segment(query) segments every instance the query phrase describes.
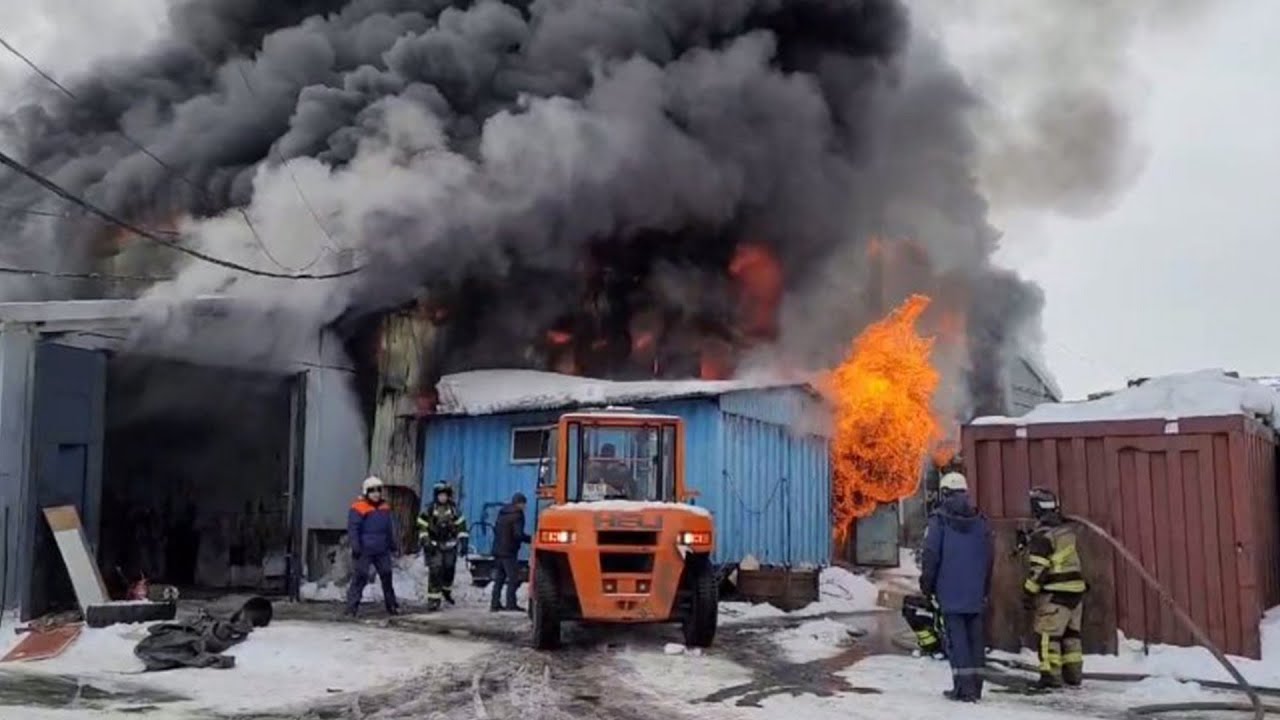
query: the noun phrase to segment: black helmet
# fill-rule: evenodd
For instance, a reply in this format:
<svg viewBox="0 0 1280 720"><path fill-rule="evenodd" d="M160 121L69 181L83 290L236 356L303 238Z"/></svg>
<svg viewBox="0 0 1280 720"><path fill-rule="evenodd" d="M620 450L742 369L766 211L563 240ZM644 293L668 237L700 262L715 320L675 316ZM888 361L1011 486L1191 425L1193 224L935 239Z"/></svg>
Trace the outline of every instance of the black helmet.
<svg viewBox="0 0 1280 720"><path fill-rule="evenodd" d="M515 492L512 497L512 504L516 505L525 504L527 503L527 499L525 495L520 492Z"/></svg>
<svg viewBox="0 0 1280 720"><path fill-rule="evenodd" d="M1038 519L1046 515L1055 515L1060 514L1061 509L1057 496L1052 492L1046 489L1040 488L1032 488L1029 493L1030 505L1033 517Z"/></svg>
<svg viewBox="0 0 1280 720"><path fill-rule="evenodd" d="M432 493L432 498L442 493L449 495L452 499L453 493L453 488L449 483L442 481L434 485Z"/></svg>

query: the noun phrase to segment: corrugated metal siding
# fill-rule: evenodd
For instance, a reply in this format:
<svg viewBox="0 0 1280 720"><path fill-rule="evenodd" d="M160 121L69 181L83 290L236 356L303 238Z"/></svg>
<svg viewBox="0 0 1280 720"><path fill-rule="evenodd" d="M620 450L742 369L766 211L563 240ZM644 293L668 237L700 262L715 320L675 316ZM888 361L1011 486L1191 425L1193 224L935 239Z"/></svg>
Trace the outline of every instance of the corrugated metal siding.
<svg viewBox="0 0 1280 720"><path fill-rule="evenodd" d="M964 429L964 443L971 485L981 509L994 519L1028 517L1027 492L1033 484L1057 491L1067 513L1085 516L1105 528L1136 555L1225 652L1257 658L1260 652L1258 624L1265 609L1280 602L1280 537L1274 432L1256 422L1239 417L1181 419L1174 425L1161 420L1026 426L1023 438L1013 426L971 426ZM1192 644L1190 636L1135 573L1129 572L1116 557L1085 559L1104 566L1115 598L1102 598L1104 607L1114 601L1113 625L1131 637L1184 645ZM996 603L1016 603L1016 599L997 598Z"/></svg>
<svg viewBox="0 0 1280 720"><path fill-rule="evenodd" d="M716 515L718 534L717 561L730 563L750 553L766 563L785 563L789 554L792 564L827 564L830 551L830 480L826 440L813 434L795 434L776 424L724 412L718 398L639 404L637 409L680 416L686 424L686 484L701 494L695 503ZM463 510L473 522L481 517L484 503L507 501L517 489L532 497L536 485L535 466L510 464L510 434L513 427L553 423L559 412L435 418L426 427L424 484L447 480L458 486ZM802 390L775 392L771 399L744 397L750 393L736 393L734 409L755 408L755 414L778 419L795 418L809 400ZM476 537L477 550L487 550L487 540ZM788 499L790 506L790 541L786 529ZM771 402L787 405L781 411L768 409ZM787 477L787 493L779 481Z"/></svg>

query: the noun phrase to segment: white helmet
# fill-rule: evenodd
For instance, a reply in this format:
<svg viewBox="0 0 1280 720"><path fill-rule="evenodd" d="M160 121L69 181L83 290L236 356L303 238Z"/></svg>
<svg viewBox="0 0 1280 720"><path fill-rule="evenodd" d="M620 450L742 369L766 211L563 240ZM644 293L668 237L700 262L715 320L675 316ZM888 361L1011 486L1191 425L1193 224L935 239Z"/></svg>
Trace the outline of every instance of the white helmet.
<svg viewBox="0 0 1280 720"><path fill-rule="evenodd" d="M383 487L383 483L379 477L371 476L365 479L362 484L362 493L367 494L374 490L381 490Z"/></svg>
<svg viewBox="0 0 1280 720"><path fill-rule="evenodd" d="M965 476L958 472L949 472L942 476L939 483L939 490L945 492L968 491L968 485Z"/></svg>

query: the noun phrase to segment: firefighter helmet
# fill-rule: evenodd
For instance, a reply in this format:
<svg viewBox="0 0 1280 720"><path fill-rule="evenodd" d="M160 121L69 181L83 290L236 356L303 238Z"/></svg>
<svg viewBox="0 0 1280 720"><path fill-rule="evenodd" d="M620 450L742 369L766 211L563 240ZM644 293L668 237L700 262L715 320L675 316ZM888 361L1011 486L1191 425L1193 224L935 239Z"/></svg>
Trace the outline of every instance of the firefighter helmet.
<svg viewBox="0 0 1280 720"><path fill-rule="evenodd" d="M1038 519L1046 515L1059 514L1061 509L1058 498L1053 492L1043 488L1033 488L1029 494L1030 504L1033 517Z"/></svg>
<svg viewBox="0 0 1280 720"><path fill-rule="evenodd" d="M436 497L442 493L446 494L452 498L454 493L452 486L448 482L440 481L433 486L432 497Z"/></svg>
<svg viewBox="0 0 1280 720"><path fill-rule="evenodd" d="M967 481L964 475L958 472L949 472L942 476L939 482L939 490L943 493L967 491L968 487Z"/></svg>
<svg viewBox="0 0 1280 720"><path fill-rule="evenodd" d="M362 484L362 492L366 495L375 490L383 490L383 483L379 477L371 476L365 479Z"/></svg>

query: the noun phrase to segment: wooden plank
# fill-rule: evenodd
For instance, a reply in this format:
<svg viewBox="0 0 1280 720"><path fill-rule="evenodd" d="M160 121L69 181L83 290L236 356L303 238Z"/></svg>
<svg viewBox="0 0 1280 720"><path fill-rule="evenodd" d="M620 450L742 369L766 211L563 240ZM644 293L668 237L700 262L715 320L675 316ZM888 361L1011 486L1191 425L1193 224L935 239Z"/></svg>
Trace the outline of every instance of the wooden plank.
<svg viewBox="0 0 1280 720"><path fill-rule="evenodd" d="M1215 471L1213 484L1218 497L1217 512L1218 531L1217 546L1222 572L1221 576L1225 626L1225 639L1221 647L1227 653L1240 654L1243 647L1237 562L1235 548L1234 510L1231 483L1230 443L1226 435L1214 435L1213 439Z"/></svg>
<svg viewBox="0 0 1280 720"><path fill-rule="evenodd" d="M1249 449L1242 432L1233 432L1228 437L1231 471L1229 477L1232 500L1231 507L1237 565L1236 570L1236 583L1239 594L1238 600L1240 627L1240 644L1236 653L1259 660L1261 651L1258 627L1263 613L1259 596L1259 584L1257 572L1258 550L1255 538L1252 505L1257 499L1251 489L1252 482Z"/></svg>
<svg viewBox="0 0 1280 720"><path fill-rule="evenodd" d="M1207 590L1208 584L1205 561L1205 542L1203 528L1203 508L1200 495L1203 480L1200 474L1200 457L1194 449L1187 449L1185 443L1178 443L1177 448L1178 463L1185 497L1184 504L1187 579L1189 587L1195 590L1189 596L1189 613L1194 622L1207 630L1209 628Z"/></svg>
<svg viewBox="0 0 1280 720"><path fill-rule="evenodd" d="M102 604L108 601L108 594L98 568L92 557L78 513L74 506L59 506L44 509L44 514L53 532L54 538L67 570L82 611L90 605Z"/></svg>
<svg viewBox="0 0 1280 720"><path fill-rule="evenodd" d="M1031 468L1029 456L1029 442L1023 438L1013 441L1010 457L1005 458L1012 464L1006 468L1005 483L1005 498L1006 517L1030 517L1029 494L1031 486Z"/></svg>
<svg viewBox="0 0 1280 720"><path fill-rule="evenodd" d="M37 661L51 659L61 655L79 636L83 627L79 622L43 630L32 630L15 645L0 659L0 663Z"/></svg>
<svg viewBox="0 0 1280 720"><path fill-rule="evenodd" d="M988 614L987 634L991 647L1011 652L1018 652L1024 645L1024 637L1030 630L1031 616L1021 606L1023 574L1022 560L1014 554L1016 543L1016 530L1026 523L1010 519L992 519L991 524L994 540L995 559L991 587L991 604Z"/></svg>
<svg viewBox="0 0 1280 720"><path fill-rule="evenodd" d="M1150 463L1152 516L1152 523L1155 533L1154 551L1156 576L1161 585L1172 590L1176 584L1174 578L1174 563L1173 524L1177 516L1170 513L1170 486L1167 453L1159 452L1147 456ZM1158 627L1160 643L1177 643L1178 626L1173 610L1154 592L1153 607L1158 613L1159 621Z"/></svg>
<svg viewBox="0 0 1280 720"><path fill-rule="evenodd" d="M1211 639L1221 647L1225 646L1227 641L1226 622L1226 598L1223 585L1225 575L1219 552L1219 517L1216 472L1227 472L1228 468L1220 468L1214 446L1217 440L1206 435L1195 446L1198 467L1200 500L1202 509L1203 547L1207 595L1207 628Z"/></svg>
<svg viewBox="0 0 1280 720"><path fill-rule="evenodd" d="M1124 544L1123 501L1120 473L1119 440L1110 438L1102 440L1103 452L1103 462L1106 473L1108 528L1113 537ZM1131 606L1128 600L1128 582L1117 579L1117 624L1122 629L1129 630L1131 621ZM1113 567L1121 567L1119 555L1113 552Z"/></svg>
<svg viewBox="0 0 1280 720"><path fill-rule="evenodd" d="M1123 515L1123 525L1122 534L1119 538L1126 548L1141 559L1142 545L1135 452L1131 450L1118 451L1120 472L1120 504ZM1150 630L1145 611L1145 586L1140 577L1133 573L1127 573L1121 600L1123 611L1126 615L1123 628L1129 637L1148 638Z"/></svg>
<svg viewBox="0 0 1280 720"><path fill-rule="evenodd" d="M1084 620L1082 628L1082 641L1086 654L1115 654L1117 650L1117 616L1114 567L1112 562L1113 550L1106 540L1083 527L1077 527L1078 546L1082 562L1082 570L1089 588L1085 601Z"/></svg>
<svg viewBox="0 0 1280 720"><path fill-rule="evenodd" d="M978 446L979 468L982 475L981 485L987 489L981 495L981 510L992 518L1001 518L1005 516L1003 497L1004 475L1004 468L1002 448L1002 441L996 440L990 440L982 443Z"/></svg>
<svg viewBox="0 0 1280 720"><path fill-rule="evenodd" d="M1185 490L1182 467L1182 454L1175 443L1171 443L1166 457L1167 475L1166 483L1168 506L1166 522L1168 555L1171 563L1172 579L1170 589L1175 601L1188 615L1192 615L1189 575L1189 555ZM1173 642L1184 646L1193 644L1193 638L1180 622L1174 622Z"/></svg>
<svg viewBox="0 0 1280 720"><path fill-rule="evenodd" d="M1156 549L1155 524L1151 471L1151 454L1135 450L1127 454L1133 461L1137 510L1136 517L1138 525L1139 555L1144 567L1158 572ZM1160 622L1161 606L1158 594L1143 583L1142 587L1143 601L1143 633L1140 637L1150 642L1160 642Z"/></svg>
<svg viewBox="0 0 1280 720"><path fill-rule="evenodd" d="M1096 523L1098 519L1093 512L1090 489L1091 484L1085 440L1081 438L1072 438L1069 449L1062 451L1062 459L1067 468L1063 470L1063 474L1070 478L1073 486L1073 501L1078 512L1087 516Z"/></svg>

